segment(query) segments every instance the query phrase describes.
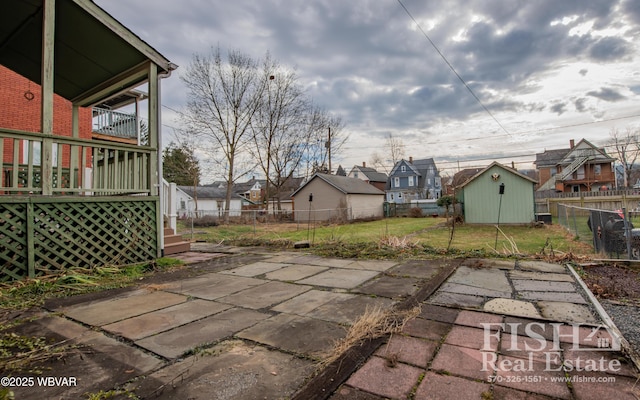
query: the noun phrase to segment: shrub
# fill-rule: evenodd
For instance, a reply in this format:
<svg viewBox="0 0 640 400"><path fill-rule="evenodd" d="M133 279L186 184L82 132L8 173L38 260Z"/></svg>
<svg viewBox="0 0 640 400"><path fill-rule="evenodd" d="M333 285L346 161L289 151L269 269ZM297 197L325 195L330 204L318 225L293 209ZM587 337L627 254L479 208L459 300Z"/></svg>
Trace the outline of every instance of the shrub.
<svg viewBox="0 0 640 400"><path fill-rule="evenodd" d="M196 227L214 227L219 225L219 219L215 216L210 215L206 215L201 217L195 218L193 220L193 226Z"/></svg>
<svg viewBox="0 0 640 400"><path fill-rule="evenodd" d="M421 208L419 207L412 207L409 211L409 216L413 218L419 218L423 217L423 212Z"/></svg>

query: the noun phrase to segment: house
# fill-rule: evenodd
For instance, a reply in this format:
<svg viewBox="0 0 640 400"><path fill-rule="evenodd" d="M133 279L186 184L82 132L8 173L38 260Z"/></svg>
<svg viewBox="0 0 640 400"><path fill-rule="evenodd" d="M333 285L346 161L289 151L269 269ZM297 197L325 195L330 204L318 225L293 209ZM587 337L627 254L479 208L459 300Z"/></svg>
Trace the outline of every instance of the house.
<svg viewBox="0 0 640 400"><path fill-rule="evenodd" d="M354 166L351 170L347 176L353 178L361 179L366 182L383 191L384 191L386 186L388 177L385 173L381 173L373 168L367 167L364 161L361 166Z"/></svg>
<svg viewBox="0 0 640 400"><path fill-rule="evenodd" d="M457 198L463 205L465 222L471 224L494 224L498 223L513 224L522 224L529 223L535 220L534 187L537 182L529 177L499 163L495 162L480 171L457 188Z"/></svg>
<svg viewBox="0 0 640 400"><path fill-rule="evenodd" d="M0 249L4 263L0 280L20 279L71 267L110 264L133 264L160 257L164 252L162 177L159 171L160 148L159 144L161 112L159 96L161 79L169 76L176 66L90 0L72 1L13 0L4 5L0 18L0 63L3 77L0 106ZM104 139L93 137L93 108L114 101L116 106L121 104L120 98L140 86L147 92L148 140L144 143L119 141L106 130Z"/></svg>
<svg viewBox="0 0 640 400"><path fill-rule="evenodd" d="M385 193L360 179L317 173L292 194L295 220L299 222L318 221L339 221L343 222L357 219L370 218L382 218Z"/></svg>
<svg viewBox="0 0 640 400"><path fill-rule="evenodd" d="M441 179L433 158L416 160L411 157L407 160L399 160L394 166L390 174L386 184L386 201L392 203L409 203L413 200L430 199L436 199L440 198L442 189L441 184Z"/></svg>
<svg viewBox="0 0 640 400"><path fill-rule="evenodd" d="M225 214L226 194L226 189L209 186L198 186L194 188L193 186L178 186L177 188L189 197L182 198L178 197L178 202L181 207L184 200L185 209L178 209L178 214L185 213L194 212L197 217L212 215L222 218ZM241 216L243 205L250 204L250 201L237 193L233 193L231 199L229 210L229 216L234 217Z"/></svg>
<svg viewBox="0 0 640 400"><path fill-rule="evenodd" d="M578 192L608 190L615 188L615 176L613 166L615 159L607 155L603 148L598 148L583 138L577 145L571 139L569 148L553 150L545 150L545 152L536 154L536 159L534 163L539 173L540 185L537 191Z"/></svg>

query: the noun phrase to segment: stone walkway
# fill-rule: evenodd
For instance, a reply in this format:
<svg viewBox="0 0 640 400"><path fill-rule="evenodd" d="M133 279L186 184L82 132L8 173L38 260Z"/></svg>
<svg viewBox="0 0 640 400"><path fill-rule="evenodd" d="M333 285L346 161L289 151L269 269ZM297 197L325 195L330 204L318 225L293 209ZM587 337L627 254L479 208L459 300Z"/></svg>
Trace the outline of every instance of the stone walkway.
<svg viewBox="0 0 640 400"><path fill-rule="evenodd" d="M49 376L76 378L78 384L67 386L12 388L19 399L79 398L88 393L126 388L142 398L227 399L330 398L334 399L523 398L545 398L580 399L609 397L632 398L635 370L615 347L618 342L604 327L597 328L601 318L566 267L543 263L483 260L373 261L330 259L294 252L226 249L235 255L208 252L219 248L203 245L200 251L181 255L187 262L195 262L186 275L165 275L133 288L49 301L20 332L80 345L80 352L55 365ZM359 361L360 368L352 371L342 368L337 375L322 383L323 374L317 374L317 362L330 352L335 342L343 337L354 320L372 306L388 309L416 300L436 280L457 268L435 294L423 299L421 315L406 324L402 332L387 339ZM615 378L614 382L587 383L588 378ZM560 367L562 363L582 366L566 373ZM607 367L581 372L584 363ZM560 379L574 376L581 379L570 384Z"/></svg>
<svg viewBox="0 0 640 400"><path fill-rule="evenodd" d="M621 351L621 342L615 331L604 326L592 300L565 266L531 261L466 260L439 290L424 303L420 316L406 324L401 334L394 335L384 344L331 396L332 400L431 399L601 399L609 398L638 400L640 388L636 387L638 374L634 365Z"/></svg>

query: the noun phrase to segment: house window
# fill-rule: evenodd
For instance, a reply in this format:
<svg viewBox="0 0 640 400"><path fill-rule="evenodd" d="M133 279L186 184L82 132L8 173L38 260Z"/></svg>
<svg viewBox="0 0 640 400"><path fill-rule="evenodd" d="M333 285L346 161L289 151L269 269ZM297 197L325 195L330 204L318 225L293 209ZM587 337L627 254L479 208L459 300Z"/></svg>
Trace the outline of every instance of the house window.
<svg viewBox="0 0 640 400"><path fill-rule="evenodd" d="M402 198L402 193L400 193L402 192L398 193L398 197L399 199Z"/></svg>
<svg viewBox="0 0 640 400"><path fill-rule="evenodd" d="M354 173L354 177L357 178L358 178L358 173L356 170Z"/></svg>
<svg viewBox="0 0 640 400"><path fill-rule="evenodd" d="M406 167L407 166L403 165L401 167L401 172L406 172Z"/></svg>
<svg viewBox="0 0 640 400"><path fill-rule="evenodd" d="M394 194L392 193L390 193L390 200L392 200L393 202L394 198Z"/></svg>
<svg viewBox="0 0 640 400"><path fill-rule="evenodd" d="M557 173L558 172L556 167L551 167L550 170L550 174L551 176L555 176Z"/></svg>
<svg viewBox="0 0 640 400"><path fill-rule="evenodd" d="M594 164L594 172L596 175L600 175L601 173L601 166L600 164L596 164L595 166Z"/></svg>
<svg viewBox="0 0 640 400"><path fill-rule="evenodd" d="M408 179L408 186L410 187L414 186L414 178L413 176L409 176Z"/></svg>
<svg viewBox="0 0 640 400"><path fill-rule="evenodd" d="M399 177L395 177L394 180L394 187L398 188L399 186L400 188L400 181Z"/></svg>
<svg viewBox="0 0 640 400"><path fill-rule="evenodd" d="M180 208L181 210L185 210L186 208L186 204L184 200L181 200L180 203Z"/></svg>

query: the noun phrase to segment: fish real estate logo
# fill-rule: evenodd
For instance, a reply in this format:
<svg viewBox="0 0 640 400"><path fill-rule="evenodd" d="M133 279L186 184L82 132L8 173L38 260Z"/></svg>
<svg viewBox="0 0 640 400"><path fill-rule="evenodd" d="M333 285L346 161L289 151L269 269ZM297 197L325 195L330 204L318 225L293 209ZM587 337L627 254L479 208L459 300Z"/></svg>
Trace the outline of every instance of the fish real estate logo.
<svg viewBox="0 0 640 400"><path fill-rule="evenodd" d="M612 372L620 371L622 367L620 360L603 355L599 357L594 357L593 352L615 352L621 350L621 340L609 328L603 325L594 325L530 322L528 323L481 323L484 330L482 353L482 371L495 371L532 372L540 369L540 363L544 363L544 371ZM527 358L509 358L499 357L496 347L496 343L500 343L501 353L517 352L519 354L526 354ZM563 358L564 350L575 352L571 358ZM505 334L511 337L505 340ZM584 357L578 352L585 352Z"/></svg>

